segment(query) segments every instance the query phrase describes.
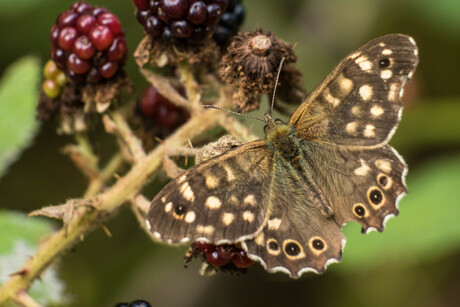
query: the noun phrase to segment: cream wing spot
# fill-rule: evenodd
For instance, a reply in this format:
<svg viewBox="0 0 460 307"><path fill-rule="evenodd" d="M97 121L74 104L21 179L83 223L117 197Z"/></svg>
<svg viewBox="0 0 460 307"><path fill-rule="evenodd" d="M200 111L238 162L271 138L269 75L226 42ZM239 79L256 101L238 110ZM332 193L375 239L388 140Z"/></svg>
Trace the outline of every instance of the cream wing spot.
<svg viewBox="0 0 460 307"><path fill-rule="evenodd" d="M161 199L161 200L164 204L166 202L166 198L164 195Z"/></svg>
<svg viewBox="0 0 460 307"><path fill-rule="evenodd" d="M243 203L246 205L255 206L257 203L254 195L252 194L248 194L250 195L247 195L244 199Z"/></svg>
<svg viewBox="0 0 460 307"><path fill-rule="evenodd" d="M368 138L375 137L375 130L374 132L375 127L373 125L367 124L364 130L363 135Z"/></svg>
<svg viewBox="0 0 460 307"><path fill-rule="evenodd" d="M368 60L367 56L365 56L363 55L355 60L355 63L359 65L362 71L367 71L371 70L373 66L371 62Z"/></svg>
<svg viewBox="0 0 460 307"><path fill-rule="evenodd" d="M394 52L390 49L386 49L382 50L382 55L390 55Z"/></svg>
<svg viewBox="0 0 460 307"><path fill-rule="evenodd" d="M145 220L145 222L146 226L149 231L153 228L152 227L149 221L147 220Z"/></svg>
<svg viewBox="0 0 460 307"><path fill-rule="evenodd" d="M167 214L168 213L171 211L173 205L172 202L169 202L165 205L164 210Z"/></svg>
<svg viewBox="0 0 460 307"><path fill-rule="evenodd" d="M186 179L186 175L182 175L177 181L179 184L183 183Z"/></svg>
<svg viewBox="0 0 460 307"><path fill-rule="evenodd" d="M196 229L197 232L209 235L213 234L215 230L214 226L210 225L205 226L203 225L198 225Z"/></svg>
<svg viewBox="0 0 460 307"><path fill-rule="evenodd" d="M220 208L222 204L221 200L218 197L214 196L209 196L206 201L205 203L206 207L207 207L212 210L215 210Z"/></svg>
<svg viewBox="0 0 460 307"><path fill-rule="evenodd" d="M244 220L250 223L252 223L253 222L255 218L253 213L249 211L244 211L246 212L243 212L242 216Z"/></svg>
<svg viewBox="0 0 460 307"><path fill-rule="evenodd" d="M186 213L185 218L185 222L189 223L189 224L194 222L196 218L196 215L194 211L190 211Z"/></svg>
<svg viewBox="0 0 460 307"><path fill-rule="evenodd" d="M340 103L341 102L340 99L337 98L332 96L328 88L326 88L324 89L323 98L334 107L338 106Z"/></svg>
<svg viewBox="0 0 460 307"><path fill-rule="evenodd" d="M350 79L344 77L343 74L341 74L337 77L337 81L340 87L342 92L344 95L348 95L351 91L353 88L353 81Z"/></svg>
<svg viewBox="0 0 460 307"><path fill-rule="evenodd" d="M369 166L361 159L360 161L362 165L354 170L354 174L358 176L366 176L369 172L371 170Z"/></svg>
<svg viewBox="0 0 460 307"><path fill-rule="evenodd" d="M281 219L277 218L273 218L273 219L268 220L268 229L271 230L278 230L280 226L281 222Z"/></svg>
<svg viewBox="0 0 460 307"><path fill-rule="evenodd" d="M214 189L218 187L219 185L219 179L212 175L207 175L205 181L205 183L208 189Z"/></svg>
<svg viewBox="0 0 460 307"><path fill-rule="evenodd" d="M347 124L345 129L347 133L351 135L355 135L357 131L358 123L356 122L351 122Z"/></svg>
<svg viewBox="0 0 460 307"><path fill-rule="evenodd" d="M238 200L236 196L235 195L231 195L229 199L228 198L229 203L234 204L232 205L236 205L238 202Z"/></svg>
<svg viewBox="0 0 460 307"><path fill-rule="evenodd" d="M229 213L225 212L222 217L222 220L225 225L228 226L232 223L234 219L234 215L233 213Z"/></svg>
<svg viewBox="0 0 460 307"><path fill-rule="evenodd" d="M353 115L358 116L362 113L361 112L360 106L356 105L352 107L351 111Z"/></svg>
<svg viewBox="0 0 460 307"><path fill-rule="evenodd" d="M371 115L375 117L379 117L384 113L384 109L381 107L377 105L374 105L370 110Z"/></svg>
<svg viewBox="0 0 460 307"><path fill-rule="evenodd" d="M399 87L398 83L393 83L390 85L390 89L388 95L388 100L391 102L398 102Z"/></svg>
<svg viewBox="0 0 460 307"><path fill-rule="evenodd" d="M254 241L257 245L262 246L264 245L264 234L261 230L261 233L260 231L258 235L257 233L257 235L254 239Z"/></svg>
<svg viewBox="0 0 460 307"><path fill-rule="evenodd" d="M187 200L191 202L192 202L196 199L195 198L194 194L188 182L184 182L180 188L180 191L183 197Z"/></svg>
<svg viewBox="0 0 460 307"><path fill-rule="evenodd" d="M359 89L359 93L361 97L364 101L368 101L372 99L373 93L373 88L370 86L366 84L367 85L362 85Z"/></svg>
<svg viewBox="0 0 460 307"><path fill-rule="evenodd" d="M390 173L392 169L391 164L389 161L381 159L377 160L375 162L376 167L380 169L381 170L386 173Z"/></svg>
<svg viewBox="0 0 460 307"><path fill-rule="evenodd" d="M352 54L347 58L351 59L354 59L361 55L361 52L357 51L359 52L356 52Z"/></svg>
<svg viewBox="0 0 460 307"><path fill-rule="evenodd" d="M391 70L385 70L381 71L380 77L385 80L389 79L391 78L393 74Z"/></svg>
<svg viewBox="0 0 460 307"><path fill-rule="evenodd" d="M236 179L235 175L233 171L229 165L224 165L224 168L227 174L227 179L229 182L234 180Z"/></svg>

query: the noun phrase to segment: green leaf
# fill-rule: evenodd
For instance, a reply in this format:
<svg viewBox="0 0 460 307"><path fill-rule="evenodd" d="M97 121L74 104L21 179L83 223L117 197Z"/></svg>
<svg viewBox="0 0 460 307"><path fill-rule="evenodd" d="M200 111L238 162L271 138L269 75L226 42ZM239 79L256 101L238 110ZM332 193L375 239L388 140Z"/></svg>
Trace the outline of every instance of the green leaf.
<svg viewBox="0 0 460 307"><path fill-rule="evenodd" d="M406 109L403 113L403 117L398 129L391 142L391 144L401 152L410 152L422 147L444 146L450 144L458 144L460 137L460 122L459 118L460 110L460 98L452 98L448 99L439 99L427 101L419 101L416 107ZM423 129L423 133L421 133L421 122L427 129Z"/></svg>
<svg viewBox="0 0 460 307"><path fill-rule="evenodd" d="M460 184L460 156L448 158L432 162L417 173L410 174L408 180L409 194L400 202L400 213L398 217L391 219L383 233L374 232L367 235L360 234L360 227L355 223L351 223L345 227L345 233L347 237L347 245L344 251L343 263L336 269L351 270L367 269L372 266L379 266L390 263L407 264L425 262L444 256L460 249L460 207L457 195L454 191L458 191Z"/></svg>
<svg viewBox="0 0 460 307"><path fill-rule="evenodd" d="M24 12L31 10L43 4L43 3L49 1L47 0L15 0L13 1L0 1L0 14L6 16L24 14Z"/></svg>
<svg viewBox="0 0 460 307"><path fill-rule="evenodd" d="M0 285L9 280L11 274L18 271L29 258L36 252L40 239L52 232L53 228L50 221L40 218L29 218L23 213L0 210ZM65 285L58 279L55 267L46 270L40 277L40 280L36 280L32 285L29 291L30 295L41 304L46 305L60 303L65 301L64 295Z"/></svg>
<svg viewBox="0 0 460 307"><path fill-rule="evenodd" d="M0 176L4 173L6 169L18 156L25 147L30 144L32 138L38 127L37 121L35 119L35 110L38 100L38 84L40 76L40 65L38 59L34 57L26 57L17 61L8 67L0 84Z"/></svg>

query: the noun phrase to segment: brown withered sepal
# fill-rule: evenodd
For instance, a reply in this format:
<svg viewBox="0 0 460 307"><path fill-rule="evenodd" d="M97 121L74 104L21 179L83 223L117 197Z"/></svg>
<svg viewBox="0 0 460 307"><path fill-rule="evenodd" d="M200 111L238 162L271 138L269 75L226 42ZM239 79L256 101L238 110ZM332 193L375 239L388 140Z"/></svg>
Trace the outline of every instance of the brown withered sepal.
<svg viewBox="0 0 460 307"><path fill-rule="evenodd" d="M293 64L297 59L292 45L283 41L278 38L271 32L264 32L260 27L256 30L240 34L234 38L221 62L220 76L225 83L234 85L236 89L233 95L234 108L239 112L247 112L258 108L262 94L272 95L276 81L276 77L282 58L286 58L281 71L279 84L281 93L279 98L291 102L300 102L305 95L302 87L301 72ZM294 88L294 93L288 92Z"/></svg>

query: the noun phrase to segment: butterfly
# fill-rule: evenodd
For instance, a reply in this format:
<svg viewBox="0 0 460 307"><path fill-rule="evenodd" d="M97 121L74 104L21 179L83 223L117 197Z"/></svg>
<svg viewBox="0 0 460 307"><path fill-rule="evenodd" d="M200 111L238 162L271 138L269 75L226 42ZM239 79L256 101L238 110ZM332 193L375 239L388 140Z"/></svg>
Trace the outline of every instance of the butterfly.
<svg viewBox="0 0 460 307"><path fill-rule="evenodd" d="M352 220L361 224L363 232L374 230L383 231L387 219L398 214L398 202L407 192L405 181L407 170L404 160L388 143L400 120L402 111L401 98L404 86L412 77L418 63L418 49L413 38L400 34L389 34L370 41L343 59L333 71L314 89L286 123L266 115L265 138L238 146L191 168L165 186L153 200L147 215L146 225L156 240L170 244L182 244L200 241L216 244L240 244L250 258L259 262L270 272L282 271L296 279L309 270L321 274L329 263L340 261L345 242L341 228Z"/></svg>

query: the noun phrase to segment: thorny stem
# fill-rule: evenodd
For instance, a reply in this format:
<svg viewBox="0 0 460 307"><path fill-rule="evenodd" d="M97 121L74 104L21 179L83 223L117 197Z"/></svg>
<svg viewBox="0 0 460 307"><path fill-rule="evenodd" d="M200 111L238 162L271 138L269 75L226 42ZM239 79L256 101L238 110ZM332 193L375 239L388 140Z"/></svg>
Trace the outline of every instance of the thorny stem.
<svg viewBox="0 0 460 307"><path fill-rule="evenodd" d="M184 60L179 63L178 68L181 81L185 86L187 96L193 108L199 108L201 104L200 105L201 98L201 94L199 86L195 79L194 75L190 69L189 64L187 60Z"/></svg>
<svg viewBox="0 0 460 307"><path fill-rule="evenodd" d="M64 228L51 235L47 239L38 249L35 255L28 260L20 270L24 274L12 276L0 289L0 305L11 299L15 298L30 287L31 283L38 277L53 260L77 243L77 241L108 218L124 203L132 199L159 169L161 165L162 157L170 146L180 146L185 144L191 139L211 129L229 115L224 112L213 110L205 110L197 113L184 125L166 140L134 165L128 173L117 181L113 186L104 192L96 195L90 199L93 206L99 210L93 210L88 207L78 207L70 221L66 232ZM85 195L89 197L99 190L99 186L95 188L89 188ZM118 157L112 164L117 165Z"/></svg>

